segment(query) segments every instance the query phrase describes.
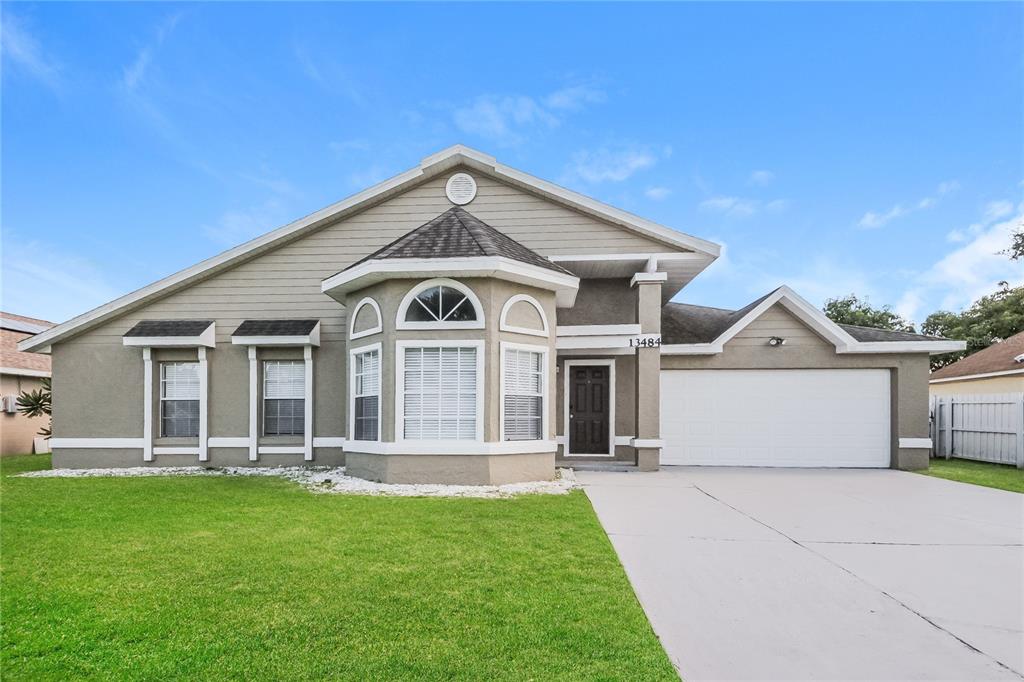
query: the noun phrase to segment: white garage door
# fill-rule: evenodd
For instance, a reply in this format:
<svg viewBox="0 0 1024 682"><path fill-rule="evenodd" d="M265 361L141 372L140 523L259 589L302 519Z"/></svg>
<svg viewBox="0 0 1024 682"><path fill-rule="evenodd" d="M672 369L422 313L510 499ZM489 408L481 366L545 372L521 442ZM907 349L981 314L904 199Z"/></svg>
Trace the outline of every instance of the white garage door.
<svg viewBox="0 0 1024 682"><path fill-rule="evenodd" d="M889 373L885 370L663 370L661 392L662 408L661 421L662 437L665 442L661 459L662 464L795 467L888 467L890 462L890 416Z"/></svg>

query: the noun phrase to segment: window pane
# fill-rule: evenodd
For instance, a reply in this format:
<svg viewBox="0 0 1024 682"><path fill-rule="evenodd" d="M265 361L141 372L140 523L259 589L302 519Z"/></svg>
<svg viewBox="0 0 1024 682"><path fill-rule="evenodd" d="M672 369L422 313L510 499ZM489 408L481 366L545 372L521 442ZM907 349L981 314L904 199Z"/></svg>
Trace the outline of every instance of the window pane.
<svg viewBox="0 0 1024 682"><path fill-rule="evenodd" d="M354 440L377 440L378 434L378 418L379 396L356 397L355 405Z"/></svg>
<svg viewBox="0 0 1024 682"><path fill-rule="evenodd" d="M448 316L446 321L474 321L477 319L475 310L471 302L468 298L462 298L461 302Z"/></svg>
<svg viewBox="0 0 1024 682"><path fill-rule="evenodd" d="M411 440L428 439L465 439L472 440L476 438L477 397L476 348L451 347L447 348L405 348L404 437Z"/></svg>
<svg viewBox="0 0 1024 682"><path fill-rule="evenodd" d="M543 378L543 354L529 351L509 349L504 354L504 373L505 387L504 408L505 416L503 436L505 440L538 440L543 438L544 383Z"/></svg>
<svg viewBox="0 0 1024 682"><path fill-rule="evenodd" d="M162 400L161 405L161 434L165 437L197 437L199 433L199 400Z"/></svg>
<svg viewBox="0 0 1024 682"><path fill-rule="evenodd" d="M441 319L440 311L441 309L441 286L430 288L420 293L409 307L406 316L406 321L436 321Z"/></svg>
<svg viewBox="0 0 1024 682"><path fill-rule="evenodd" d="M298 361L266 361L264 365L265 369L264 397L268 399L299 399L304 398L305 372L305 361Z"/></svg>
<svg viewBox="0 0 1024 682"><path fill-rule="evenodd" d="M265 435L304 435L304 399L268 399L264 401L265 407L265 424L264 431Z"/></svg>

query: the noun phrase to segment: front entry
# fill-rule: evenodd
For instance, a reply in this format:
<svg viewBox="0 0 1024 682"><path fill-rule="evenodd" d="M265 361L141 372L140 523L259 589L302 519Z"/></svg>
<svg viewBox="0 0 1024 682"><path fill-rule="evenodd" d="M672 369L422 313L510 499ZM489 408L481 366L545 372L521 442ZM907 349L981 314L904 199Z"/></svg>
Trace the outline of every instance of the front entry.
<svg viewBox="0 0 1024 682"><path fill-rule="evenodd" d="M612 451L610 445L610 375L611 367L607 365L582 365L570 364L568 368L569 372L569 432L568 455L608 455Z"/></svg>

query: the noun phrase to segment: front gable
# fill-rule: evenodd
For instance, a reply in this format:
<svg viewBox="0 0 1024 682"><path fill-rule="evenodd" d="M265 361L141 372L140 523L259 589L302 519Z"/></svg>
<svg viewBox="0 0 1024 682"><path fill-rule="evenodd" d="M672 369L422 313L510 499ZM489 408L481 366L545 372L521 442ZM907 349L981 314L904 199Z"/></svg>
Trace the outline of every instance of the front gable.
<svg viewBox="0 0 1024 682"><path fill-rule="evenodd" d="M316 317L322 319L324 335L344 334L345 310L320 292L320 282L449 209L453 205L444 192L447 179L459 171L473 174L478 192L465 209L527 247L554 260L617 258L627 253L643 263L651 254L692 259L674 266L692 276L717 257L717 246L654 224L501 165L471 149L455 148L424 160L421 166L353 197L76 318L24 343L37 351L91 329L89 336L119 336L139 320L203 316L219 320L217 341L225 341L233 324L252 317ZM621 264L635 272L638 263Z"/></svg>

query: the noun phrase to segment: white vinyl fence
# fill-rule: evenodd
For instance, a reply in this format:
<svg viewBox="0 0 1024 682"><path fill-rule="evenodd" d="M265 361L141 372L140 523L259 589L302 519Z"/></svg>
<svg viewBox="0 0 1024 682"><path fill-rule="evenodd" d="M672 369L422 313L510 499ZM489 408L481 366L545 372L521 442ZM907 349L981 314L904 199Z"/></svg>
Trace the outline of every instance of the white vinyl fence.
<svg viewBox="0 0 1024 682"><path fill-rule="evenodd" d="M1024 469L1024 393L1005 394L982 394L935 396L930 397L931 434L934 456L947 458L951 457L1006 464L1013 464Z"/></svg>

